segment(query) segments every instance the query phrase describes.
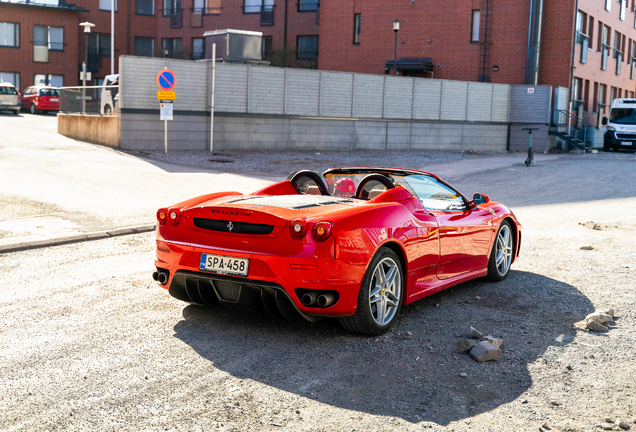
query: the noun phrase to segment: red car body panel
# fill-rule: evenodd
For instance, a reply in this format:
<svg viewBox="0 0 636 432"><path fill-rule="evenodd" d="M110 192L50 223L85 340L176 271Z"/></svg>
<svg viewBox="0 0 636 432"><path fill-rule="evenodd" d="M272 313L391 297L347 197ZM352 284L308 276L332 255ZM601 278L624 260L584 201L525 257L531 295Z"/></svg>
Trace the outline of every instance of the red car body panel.
<svg viewBox="0 0 636 432"><path fill-rule="evenodd" d="M302 195L295 184L287 179L249 195L232 192L216 193L194 198L160 210L169 213L174 209L181 213L176 223L158 223L156 236L157 256L155 264L159 272L167 272L166 281L159 284L181 300L200 303L197 299L205 297L203 278L210 277L244 290L256 288L270 292L275 291L286 296L304 317L321 316L339 317L352 315L356 310L360 286L371 260L380 247L388 246L401 257L404 273L404 305L456 284L485 275L496 232L504 219L509 221L516 240L513 261L518 254L521 237L521 226L514 215L507 207L493 202L477 205L462 196L468 206L463 210L426 210L421 200L404 187L396 186L368 200L323 196ZM247 277L201 271L202 254L250 259ZM309 291L337 293L337 301L328 307L320 308L303 305L299 293ZM325 240L318 239L312 228L321 221L329 221L332 227L331 235ZM232 231L233 226L246 228L267 226L272 231L256 235ZM292 222L301 219L307 222L307 233L299 238L291 230ZM350 170L387 170L391 169L355 167ZM247 309L259 309L247 301ZM302 205L289 207L298 200ZM266 310L269 300L262 299ZM228 307L232 302L220 301ZM213 228L204 224L217 224Z"/></svg>

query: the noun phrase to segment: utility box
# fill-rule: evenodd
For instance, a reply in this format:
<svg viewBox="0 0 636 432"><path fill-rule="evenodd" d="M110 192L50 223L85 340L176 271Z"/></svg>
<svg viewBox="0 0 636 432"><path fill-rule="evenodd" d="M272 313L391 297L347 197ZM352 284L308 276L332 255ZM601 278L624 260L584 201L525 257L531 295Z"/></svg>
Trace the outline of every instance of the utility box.
<svg viewBox="0 0 636 432"><path fill-rule="evenodd" d="M225 63L238 63L261 64L267 65L270 63L262 60L262 33L260 32L229 29L221 30L208 31L204 33L205 43L205 59L209 60L212 59L212 45L216 42L216 60Z"/></svg>

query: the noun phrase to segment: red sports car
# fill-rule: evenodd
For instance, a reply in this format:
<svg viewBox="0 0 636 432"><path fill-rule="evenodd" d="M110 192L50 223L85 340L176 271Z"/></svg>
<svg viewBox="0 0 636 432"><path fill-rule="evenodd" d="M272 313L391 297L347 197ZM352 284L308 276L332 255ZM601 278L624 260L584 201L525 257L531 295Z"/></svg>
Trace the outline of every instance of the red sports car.
<svg viewBox="0 0 636 432"><path fill-rule="evenodd" d="M443 180L429 173L405 169L348 167L331 169L323 173L307 170L294 172L285 180L248 195L237 192L213 193L188 200L157 211L156 269L152 277L175 298L196 305L218 304L277 314L290 318L300 315L311 322L324 317L337 317L344 329L373 336L386 332L394 322L402 306L467 280L483 277L496 282L505 279L520 249L521 226L512 211L482 194L475 194L471 201Z"/></svg>

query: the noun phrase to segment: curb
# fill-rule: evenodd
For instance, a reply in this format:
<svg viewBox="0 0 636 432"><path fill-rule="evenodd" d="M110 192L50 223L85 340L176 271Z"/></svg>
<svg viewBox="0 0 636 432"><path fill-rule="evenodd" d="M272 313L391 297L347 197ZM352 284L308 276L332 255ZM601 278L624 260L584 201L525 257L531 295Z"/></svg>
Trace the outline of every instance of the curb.
<svg viewBox="0 0 636 432"><path fill-rule="evenodd" d="M142 233L153 231L156 229L156 224L152 224L140 225L109 230L77 234L57 238L14 243L6 245L0 245L0 254L54 246L96 240L118 236Z"/></svg>

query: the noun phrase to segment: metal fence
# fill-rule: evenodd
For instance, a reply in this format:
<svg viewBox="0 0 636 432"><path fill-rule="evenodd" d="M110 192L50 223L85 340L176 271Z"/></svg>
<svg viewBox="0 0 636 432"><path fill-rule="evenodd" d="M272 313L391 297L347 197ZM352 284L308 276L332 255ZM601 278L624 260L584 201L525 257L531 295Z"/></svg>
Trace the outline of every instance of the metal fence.
<svg viewBox="0 0 636 432"><path fill-rule="evenodd" d="M64 87L59 89L60 107L59 111L62 113L79 113L95 115L118 115L119 111L119 97L118 99L119 88L118 84L113 86L90 86Z"/></svg>

